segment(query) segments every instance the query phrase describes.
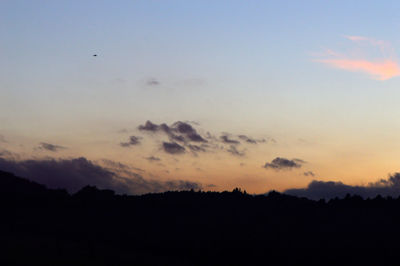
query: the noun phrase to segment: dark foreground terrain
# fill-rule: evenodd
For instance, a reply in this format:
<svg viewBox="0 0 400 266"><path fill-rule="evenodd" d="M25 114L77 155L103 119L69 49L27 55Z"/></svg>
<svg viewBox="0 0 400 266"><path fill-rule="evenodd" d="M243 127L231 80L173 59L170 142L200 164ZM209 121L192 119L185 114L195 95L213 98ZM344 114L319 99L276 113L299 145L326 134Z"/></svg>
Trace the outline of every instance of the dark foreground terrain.
<svg viewBox="0 0 400 266"><path fill-rule="evenodd" d="M385 198L379 197L367 200L354 196L328 202L303 199L272 192L265 196L254 196L243 193L238 189L231 192L171 192L138 196L119 196L108 190L99 190L94 187L86 187L72 196L62 190L51 190L39 184L0 171L0 204L2 215L0 222L1 246L0 265L254 265L400 265L400 199Z"/></svg>

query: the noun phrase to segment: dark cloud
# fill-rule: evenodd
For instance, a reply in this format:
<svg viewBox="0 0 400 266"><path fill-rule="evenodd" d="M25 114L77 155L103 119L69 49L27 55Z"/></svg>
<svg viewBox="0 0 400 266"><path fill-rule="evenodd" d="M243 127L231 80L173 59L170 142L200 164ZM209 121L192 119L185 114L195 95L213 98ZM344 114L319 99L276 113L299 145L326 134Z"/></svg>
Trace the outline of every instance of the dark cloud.
<svg viewBox="0 0 400 266"><path fill-rule="evenodd" d="M136 173L128 166L114 162L104 167L82 157L73 159L60 159L26 160L20 161L0 158L0 168L1 170L13 173L18 176L24 177L45 185L51 188L64 188L73 193L87 185L93 185L103 189L112 189L118 193L135 194L140 194L154 192L161 192L169 190L178 190L201 189L200 183L182 180L162 181L145 179L141 175Z"/></svg>
<svg viewBox="0 0 400 266"><path fill-rule="evenodd" d="M144 131L156 132L158 130L159 126L155 124L154 125L151 121L147 120L149 121L146 121L145 125L139 125L138 129Z"/></svg>
<svg viewBox="0 0 400 266"><path fill-rule="evenodd" d="M252 138L245 135L239 135L238 137L242 140L246 142L247 143L253 144L264 143L267 141L264 139L257 140Z"/></svg>
<svg viewBox="0 0 400 266"><path fill-rule="evenodd" d="M150 86L156 86L160 85L160 83L157 79L153 78L149 78L146 82L147 85Z"/></svg>
<svg viewBox="0 0 400 266"><path fill-rule="evenodd" d="M102 163L100 164L107 168L112 169L122 169L127 171L136 170L134 171L146 172L143 169L131 166L129 166L125 164L111 160L107 159L103 159L99 161Z"/></svg>
<svg viewBox="0 0 400 266"><path fill-rule="evenodd" d="M6 157L8 158L13 157L13 153L7 150L0 150L0 156L2 157Z"/></svg>
<svg viewBox="0 0 400 266"><path fill-rule="evenodd" d="M281 170L286 169L300 168L302 165L302 163L306 163L303 160L299 159L293 159L291 160L284 158L277 157L274 159L269 163L265 163L264 168L269 169Z"/></svg>
<svg viewBox="0 0 400 266"><path fill-rule="evenodd" d="M181 142L185 142L185 138L184 137L180 135L170 134L170 140L175 141Z"/></svg>
<svg viewBox="0 0 400 266"><path fill-rule="evenodd" d="M175 142L163 142L162 147L164 151L170 154L181 154L185 152L185 148L184 147L180 145Z"/></svg>
<svg viewBox="0 0 400 266"><path fill-rule="evenodd" d="M104 168L94 164L90 161L84 158L79 158L68 160L57 160L53 159L14 161L0 158L0 169L6 171L11 172L19 176L28 178L39 183L44 184L52 188L65 188L71 191L76 191L86 185L95 185L101 188L108 188L117 189L116 185L122 185L115 181L114 174ZM118 190L121 191L122 187L118 187Z"/></svg>
<svg viewBox="0 0 400 266"><path fill-rule="evenodd" d="M178 121L170 125L164 123L160 124L156 124L150 121L146 121L144 125L139 125L138 129L144 132L153 133L159 133L169 138L166 143L174 143L183 148L181 149L177 148L177 151L168 152L169 147L162 146L163 150L169 153L182 153L186 150L192 151L191 155L196 155L196 152L214 152L224 150L236 156L245 156L245 150L240 151L232 146L241 144L241 140L244 143L255 144L267 142L265 139L255 139L245 135L237 135L238 139L235 139L232 134L222 132L221 136L217 137L208 132L201 134L196 130L195 126L199 124L191 121Z"/></svg>
<svg viewBox="0 0 400 266"><path fill-rule="evenodd" d="M174 123L170 126L164 123L159 125L155 124L150 121L146 121L145 125L141 125L137 128L140 130L150 132L160 132L166 134L171 141L186 142L208 142L189 124L184 122L178 121Z"/></svg>
<svg viewBox="0 0 400 266"><path fill-rule="evenodd" d="M163 123L159 125L159 129L164 132L168 134L171 134L172 129L171 131L171 129L167 124Z"/></svg>
<svg viewBox="0 0 400 266"><path fill-rule="evenodd" d="M220 136L220 138L223 143L230 144L239 144L241 143L237 140L230 139L228 135L224 135Z"/></svg>
<svg viewBox="0 0 400 266"><path fill-rule="evenodd" d="M66 149L66 147L61 146L48 143L43 142L42 141L39 145L38 149L45 150L53 152L56 152L63 149Z"/></svg>
<svg viewBox="0 0 400 266"><path fill-rule="evenodd" d="M233 145L231 145L226 151L230 153L235 156L241 156L239 157L245 156L245 151L243 150L244 151L240 151Z"/></svg>
<svg viewBox="0 0 400 266"><path fill-rule="evenodd" d="M123 147L127 147L136 145L140 144L140 141L141 137L134 136L130 136L128 142L122 142L119 144Z"/></svg>
<svg viewBox="0 0 400 266"><path fill-rule="evenodd" d="M311 171L307 171L303 173L305 177L306 176L310 176L314 177L316 175Z"/></svg>
<svg viewBox="0 0 400 266"><path fill-rule="evenodd" d="M157 157L151 156L147 157L145 157L145 159L151 162L157 161L161 161L161 159Z"/></svg>
<svg viewBox="0 0 400 266"><path fill-rule="evenodd" d="M203 137L199 135L195 129L189 124L184 122L178 121L173 124L173 128L179 133L183 135L189 140L195 142L206 142L206 141Z"/></svg>
<svg viewBox="0 0 400 266"><path fill-rule="evenodd" d="M355 186L343 184L342 182L326 181L313 181L305 188L289 189L283 192L292 195L301 197L305 197L317 200L322 198L329 199L337 197L342 198L348 194L353 195L358 195L364 198L372 198L378 196L376 195L397 197L400 196L400 173L394 173L393 175L389 175L388 179L382 179L377 182L369 184L365 186Z"/></svg>
<svg viewBox="0 0 400 266"><path fill-rule="evenodd" d="M244 135L239 135L238 137L248 143L255 144L257 144L257 141L254 139L248 137Z"/></svg>
<svg viewBox="0 0 400 266"><path fill-rule="evenodd" d="M204 147L196 145L188 144L187 146L191 151L196 152L206 152L206 149Z"/></svg>

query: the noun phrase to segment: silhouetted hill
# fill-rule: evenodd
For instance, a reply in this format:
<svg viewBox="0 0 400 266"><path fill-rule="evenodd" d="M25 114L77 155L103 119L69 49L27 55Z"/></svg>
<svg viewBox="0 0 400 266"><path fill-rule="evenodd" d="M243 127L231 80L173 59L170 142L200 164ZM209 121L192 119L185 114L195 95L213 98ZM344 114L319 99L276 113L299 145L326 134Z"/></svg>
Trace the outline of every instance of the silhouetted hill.
<svg viewBox="0 0 400 266"><path fill-rule="evenodd" d="M4 172L0 172L2 218L0 224L0 232L2 236L3 265L256 265L385 265L395 259L400 245L400 199L378 197L366 200L356 196L326 201L315 201L271 192L267 195L252 196L237 189L231 192L198 192L192 191L170 192L135 196L117 195L112 191L89 186L83 188L72 196L62 190L50 190L43 186Z"/></svg>
<svg viewBox="0 0 400 266"><path fill-rule="evenodd" d="M0 193L3 195L26 196L25 195L35 195L41 194L46 192L46 187L42 185L36 183L23 178L16 177L11 173L5 172L0 170Z"/></svg>

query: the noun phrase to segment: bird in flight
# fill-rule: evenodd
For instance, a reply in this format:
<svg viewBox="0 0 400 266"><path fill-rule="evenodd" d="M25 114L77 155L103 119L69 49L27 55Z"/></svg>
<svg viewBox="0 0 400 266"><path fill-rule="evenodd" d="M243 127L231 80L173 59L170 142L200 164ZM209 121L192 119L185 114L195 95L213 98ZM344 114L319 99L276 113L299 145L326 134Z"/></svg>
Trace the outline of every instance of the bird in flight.
<svg viewBox="0 0 400 266"><path fill-rule="evenodd" d="M95 57L97 57L97 54L92 55Z"/></svg>

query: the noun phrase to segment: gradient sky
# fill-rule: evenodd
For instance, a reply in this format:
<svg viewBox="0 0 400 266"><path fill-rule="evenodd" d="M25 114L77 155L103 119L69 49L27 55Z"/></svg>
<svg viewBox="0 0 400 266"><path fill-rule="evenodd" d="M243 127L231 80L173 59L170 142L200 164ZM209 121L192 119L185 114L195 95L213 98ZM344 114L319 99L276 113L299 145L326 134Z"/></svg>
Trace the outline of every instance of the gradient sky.
<svg viewBox="0 0 400 266"><path fill-rule="evenodd" d="M201 183L207 189L222 190L240 187L252 193L306 186L312 180L332 180L354 185L365 185L399 170L400 146L400 68L397 54L400 50L400 3L396 1L142 1L22 1L0 1L0 149L14 155L14 160L83 157L100 164L104 158L141 169L143 178L159 180L188 180ZM171 142L166 134L141 131L137 128L148 120L158 125L164 123L170 126L178 120L190 124L203 136L212 147L202 152L186 152L182 154L170 154L164 151L162 142ZM278 157L299 162L293 167L264 167ZM231 145L223 142L220 136L225 134L242 143L233 145L239 153L228 152ZM122 147L131 135L139 137L139 144ZM246 143L237 136L242 134L262 142L256 144ZM54 149L41 143L63 146ZM158 157L159 161L146 160L149 156Z"/></svg>

